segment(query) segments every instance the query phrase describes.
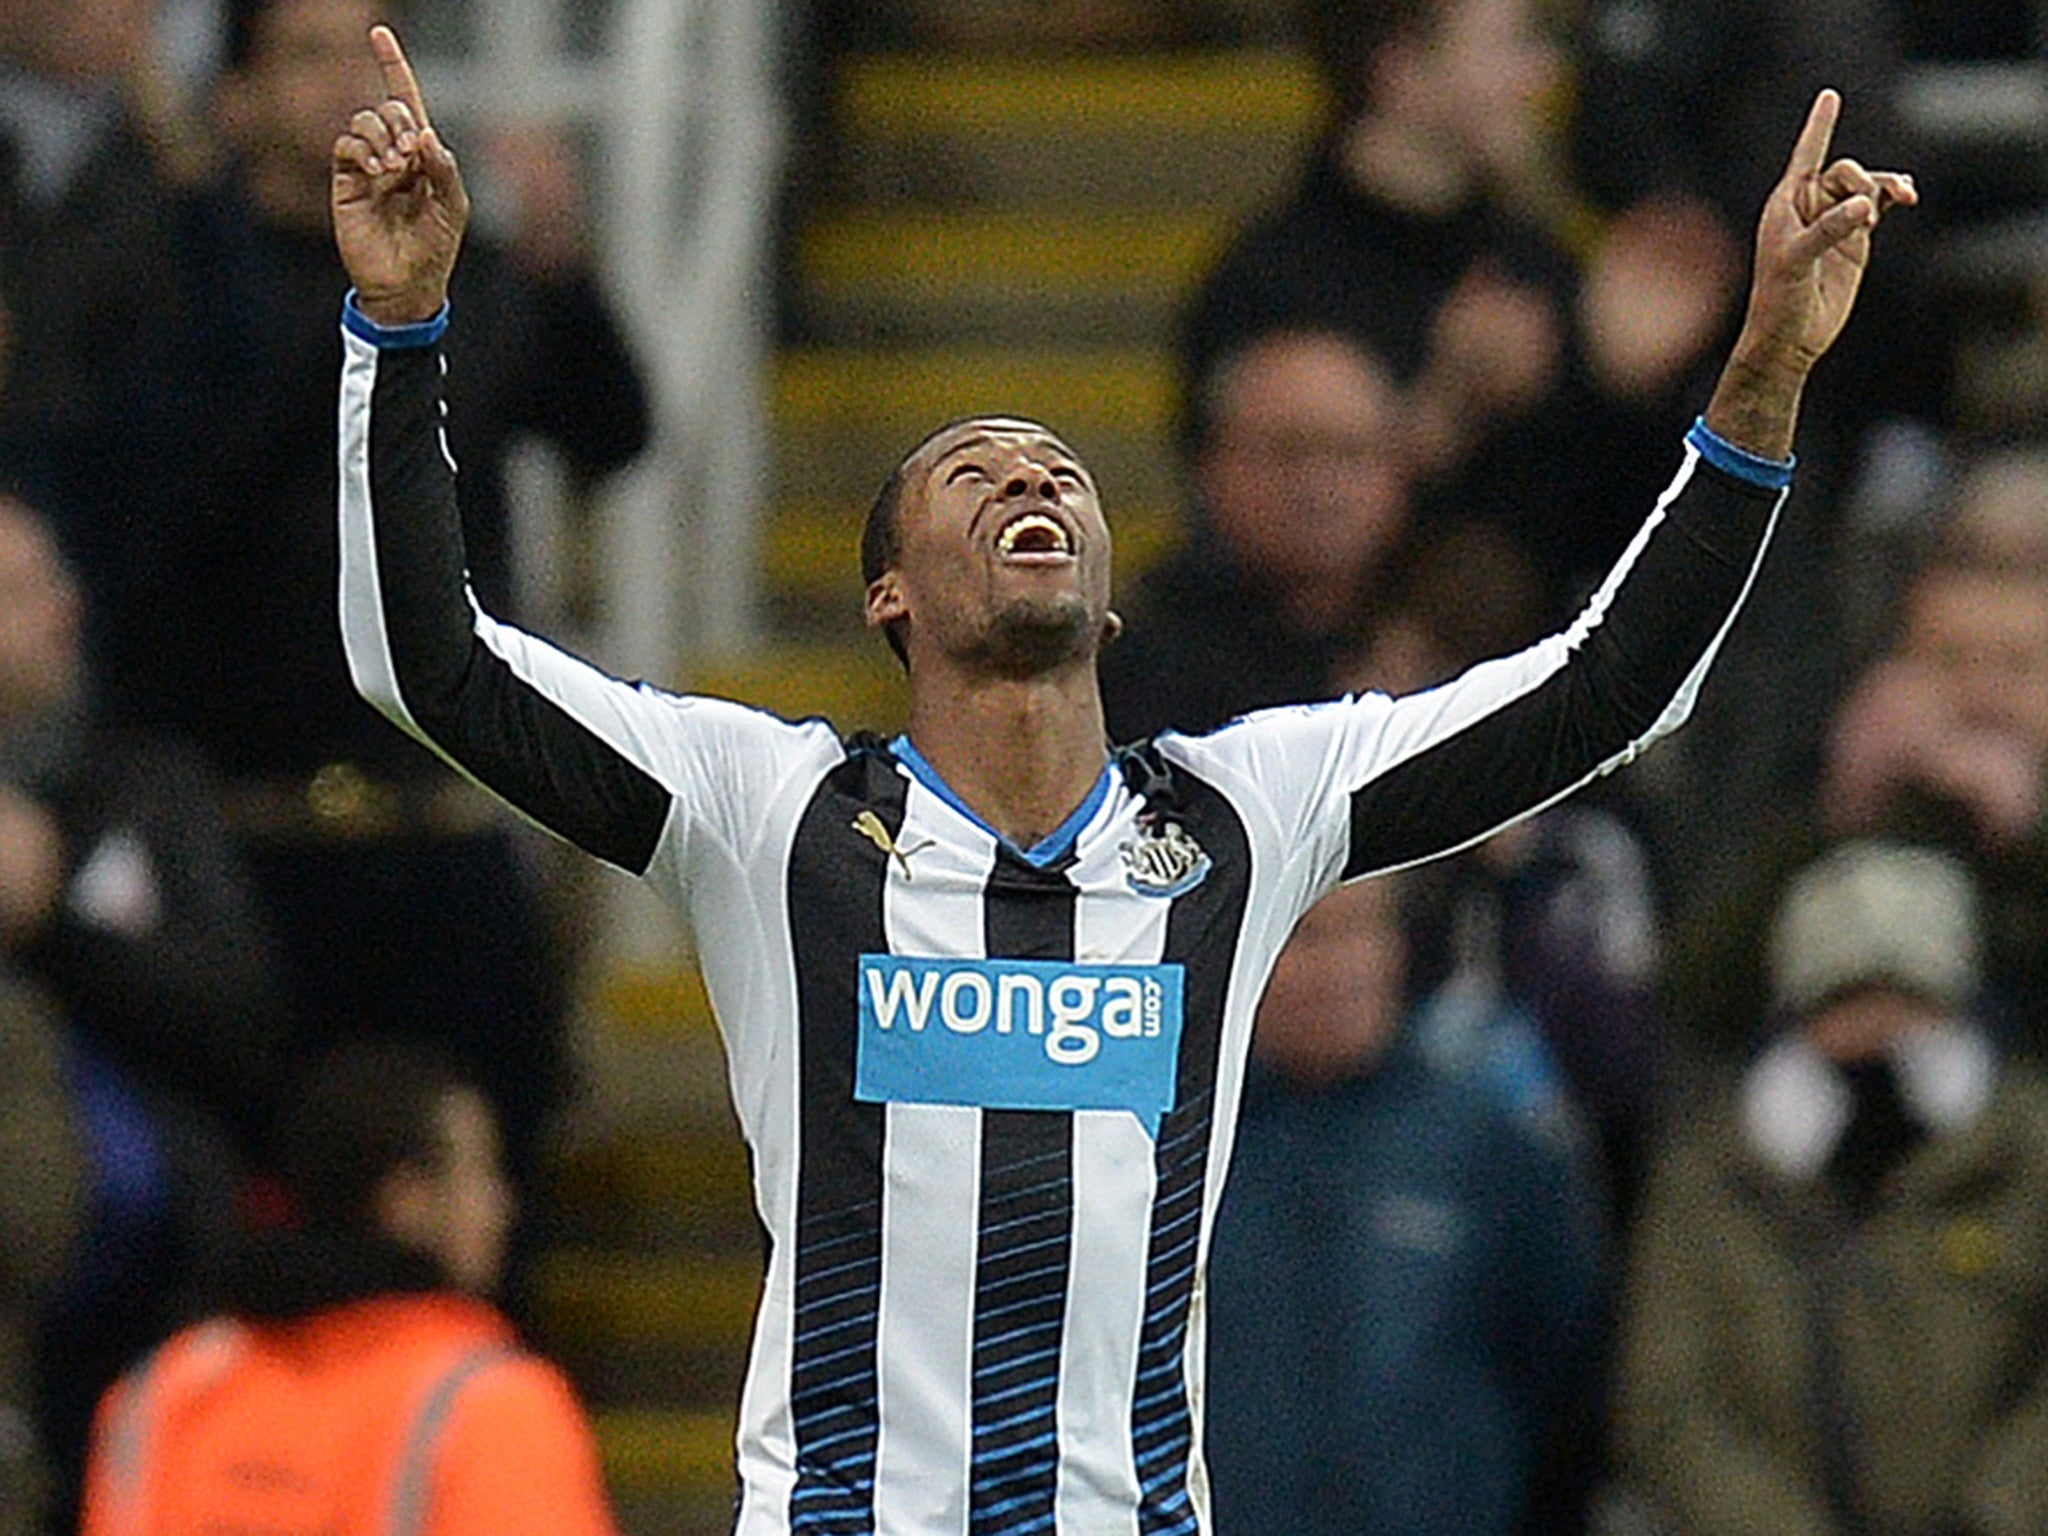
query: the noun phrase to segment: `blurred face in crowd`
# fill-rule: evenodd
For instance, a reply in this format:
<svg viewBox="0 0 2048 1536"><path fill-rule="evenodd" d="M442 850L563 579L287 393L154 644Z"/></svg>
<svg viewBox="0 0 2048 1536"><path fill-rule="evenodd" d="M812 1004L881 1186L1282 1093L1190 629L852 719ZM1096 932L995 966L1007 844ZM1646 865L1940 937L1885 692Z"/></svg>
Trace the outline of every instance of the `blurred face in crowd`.
<svg viewBox="0 0 2048 1536"><path fill-rule="evenodd" d="M1966 723L2014 733L2035 750L2048 756L2048 578L2028 571L1940 567L1926 572L1909 593L1901 651L1935 675Z"/></svg>
<svg viewBox="0 0 2048 1536"><path fill-rule="evenodd" d="M371 25L385 18L386 10L365 0L272 0L256 24L250 55L242 69L222 82L218 103L223 130L249 158L256 194L270 211L325 220L329 158L333 144L355 111L383 96L382 80L364 39Z"/></svg>
<svg viewBox="0 0 2048 1536"><path fill-rule="evenodd" d="M1538 107L1561 79L1562 65L1556 49L1540 30L1532 0L1445 0L1416 35L1389 48L1381 59L1374 101L1377 112L1428 132L1446 149L1455 149L1470 164L1505 179L1527 170L1538 141Z"/></svg>
<svg viewBox="0 0 2048 1536"><path fill-rule="evenodd" d="M0 48L44 74L80 85L120 80L149 57L157 0L0 0Z"/></svg>
<svg viewBox="0 0 2048 1536"><path fill-rule="evenodd" d="M2048 449L2018 448L1994 454L1975 465L1967 474L1957 494L1954 515L1943 536L1949 544L1983 563L2048 571Z"/></svg>
<svg viewBox="0 0 2048 1536"><path fill-rule="evenodd" d="M1558 83L1562 67L1556 51L1539 31L1531 0L1464 0L1449 10L1440 39L1442 47L1443 101L1456 132L1482 165L1499 175L1512 176L1526 169L1538 131L1538 113L1544 98Z"/></svg>
<svg viewBox="0 0 2048 1536"><path fill-rule="evenodd" d="M66 699L79 685L81 603L78 591L58 552L53 539L36 514L17 503L0 497L0 724L42 713Z"/></svg>
<svg viewBox="0 0 2048 1536"><path fill-rule="evenodd" d="M454 1286L474 1294L486 1294L495 1288L503 1272L507 1239L514 1214L513 1197L502 1167L497 1123L485 1099L473 1089L459 1088L446 1093L438 1107L438 1155L432 1167L404 1169L391 1175L383 1187L381 1211L385 1227L394 1240L436 1258Z"/></svg>
<svg viewBox="0 0 2048 1536"><path fill-rule="evenodd" d="M1378 362L1340 336L1285 333L1264 338L1223 366L1212 392L1209 435L1197 463L1201 497L1212 525L1248 569L1299 610L1293 616L1306 628L1325 631L1347 616L1360 584L1398 539L1406 523L1407 485L1397 446L1397 389Z"/></svg>
<svg viewBox="0 0 2048 1536"><path fill-rule="evenodd" d="M1304 916L1278 961L1255 1021L1254 1050L1261 1058L1297 1081L1311 1086L1335 1082L1370 1070L1392 1044L1401 1023L1407 977L1407 948L1399 922L1396 880L1383 877L1360 882L1330 893Z"/></svg>
<svg viewBox="0 0 2048 1536"><path fill-rule="evenodd" d="M1807 1040L1829 1060L1844 1065L1881 1058L1903 1037L1939 1023L1945 1016L1944 1011L1910 992L1889 985L1875 984L1842 993L1824 1002L1803 1024Z"/></svg>

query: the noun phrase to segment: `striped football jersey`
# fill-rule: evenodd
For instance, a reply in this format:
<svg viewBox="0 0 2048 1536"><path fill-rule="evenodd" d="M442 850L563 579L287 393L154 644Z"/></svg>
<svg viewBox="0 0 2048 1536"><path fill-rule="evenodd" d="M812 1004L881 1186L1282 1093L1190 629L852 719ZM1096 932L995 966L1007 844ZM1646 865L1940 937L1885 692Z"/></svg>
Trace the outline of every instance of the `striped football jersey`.
<svg viewBox="0 0 2048 1536"><path fill-rule="evenodd" d="M1209 1529L1202 1457L1202 1277L1258 998L1296 918L1333 885L1467 847L1623 762L1681 720L1753 577L1784 495L1783 480L1702 431L1617 569L1568 631L1414 697L1365 695L1251 715L1203 737L1168 734L1110 753L1089 797L1038 846L1013 845L959 798L906 738L842 737L831 726L619 680L487 615L466 595L452 465L440 437L441 368L431 333L383 334L350 314L342 388L342 626L357 684L385 713L530 817L651 884L687 913L721 1030L770 1250L738 1429L739 1535L999 1536L1019 1532L1194 1536Z"/></svg>

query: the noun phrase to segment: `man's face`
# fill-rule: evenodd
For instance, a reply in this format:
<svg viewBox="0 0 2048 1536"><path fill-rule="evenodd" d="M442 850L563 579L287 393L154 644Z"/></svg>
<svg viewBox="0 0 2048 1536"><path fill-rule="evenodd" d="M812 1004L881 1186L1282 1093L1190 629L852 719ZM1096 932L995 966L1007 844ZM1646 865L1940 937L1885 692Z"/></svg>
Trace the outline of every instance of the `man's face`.
<svg viewBox="0 0 2048 1536"><path fill-rule="evenodd" d="M899 515L897 561L868 589L868 621L877 626L900 620L914 671L919 653L948 656L1008 675L1031 676L1094 653L1107 625L1112 546L1093 480L1070 449L1042 425L1008 418L983 418L949 430L920 448L910 465Z"/></svg>
<svg viewBox="0 0 2048 1536"><path fill-rule="evenodd" d="M1475 163L1497 176L1512 177L1527 170L1538 147L1540 104L1561 78L1558 50L1540 32L1531 0L1445 0L1438 28L1427 51L1428 98L1434 103L1435 124L1464 147Z"/></svg>
<svg viewBox="0 0 2048 1536"><path fill-rule="evenodd" d="M1922 581L1910 595L1903 651L1935 672L1970 724L2012 731L2041 754L2048 755L2048 582L2029 572L1937 570Z"/></svg>
<svg viewBox="0 0 2048 1536"><path fill-rule="evenodd" d="M70 695L79 683L81 603L78 592L50 537L37 520L16 507L0 499L0 721L42 713Z"/></svg>
<svg viewBox="0 0 2048 1536"><path fill-rule="evenodd" d="M274 0L257 26L250 57L241 73L229 82L223 101L230 130L245 151L286 168L324 194L332 144L356 110L382 97L381 78L364 40L371 25L384 13L366 0Z"/></svg>
<svg viewBox="0 0 2048 1536"><path fill-rule="evenodd" d="M437 1256L455 1286L475 1294L488 1294L500 1281L515 1203L503 1171L496 1121L486 1101L472 1089L452 1090L441 1102L439 1113L440 1164L431 1177L431 1220L424 1245Z"/></svg>
<svg viewBox="0 0 2048 1536"><path fill-rule="evenodd" d="M157 0L0 0L0 46L26 59L33 68L55 78L81 84L106 83L124 78L148 55Z"/></svg>
<svg viewBox="0 0 2048 1536"><path fill-rule="evenodd" d="M1322 1084L1367 1071L1381 1059L1399 1031L1409 955L1401 927L1395 880L1383 877L1354 883L1326 896L1303 917L1280 956L1258 1010L1253 1045L1260 1056L1302 1084Z"/></svg>
<svg viewBox="0 0 2048 1536"><path fill-rule="evenodd" d="M1803 1026L1809 1042L1828 1059L1842 1065L1873 1060L1886 1055L1900 1039L1940 1022L1944 1012L1911 993L1881 982L1875 982L1828 1000L1806 1019Z"/></svg>
<svg viewBox="0 0 2048 1536"><path fill-rule="evenodd" d="M1282 592L1341 573L1344 580L1359 579L1383 557L1405 526L1407 488L1396 439L1397 392L1390 378L1354 347L1335 336L1286 334L1262 340L1230 366L1215 402L1212 427L1198 463L1202 500L1214 527L1250 571Z"/></svg>

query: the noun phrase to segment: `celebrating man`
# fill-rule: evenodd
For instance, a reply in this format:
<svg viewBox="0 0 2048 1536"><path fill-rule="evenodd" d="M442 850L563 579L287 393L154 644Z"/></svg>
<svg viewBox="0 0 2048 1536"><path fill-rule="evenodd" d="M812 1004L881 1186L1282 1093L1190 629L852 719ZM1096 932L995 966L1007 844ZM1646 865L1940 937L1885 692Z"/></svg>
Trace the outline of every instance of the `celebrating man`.
<svg viewBox="0 0 2048 1536"><path fill-rule="evenodd" d="M1881 212L1915 197L1908 179L1825 159L1839 101L1822 93L1762 218L1747 325L1673 482L1620 564L1569 631L1413 699L1372 695L1248 717L1209 735L1106 746L1095 658L1118 622L1109 609L1110 537L1091 476L1053 432L1004 416L941 427L886 483L861 542L868 612L909 668L910 727L891 743L614 679L486 615L466 597L453 468L438 439L445 295L468 207L461 179L393 34L372 31L389 99L357 114L334 150L334 223L351 279L342 392L342 625L358 685L377 706L535 819L667 893L688 911L731 1060L731 1080L772 1248L739 1426L740 1533L1202 1532L1210 1527L1201 1457L1201 1265L1230 1142L1254 1004L1297 917L1331 886L1463 847L1624 761L1681 720L1755 570L1788 485L1794 420L1805 378L1847 319Z"/></svg>

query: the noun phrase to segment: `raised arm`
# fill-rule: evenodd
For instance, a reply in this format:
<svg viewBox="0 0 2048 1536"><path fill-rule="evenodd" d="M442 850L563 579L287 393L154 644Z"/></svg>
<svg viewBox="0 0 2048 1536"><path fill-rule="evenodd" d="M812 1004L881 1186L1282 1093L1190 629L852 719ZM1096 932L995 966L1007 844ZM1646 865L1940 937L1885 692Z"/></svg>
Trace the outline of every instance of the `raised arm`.
<svg viewBox="0 0 2048 1536"><path fill-rule="evenodd" d="M356 113L332 152L332 208L337 244L353 285L343 316L344 352L340 418L341 624L352 675L361 694L389 718L532 818L602 858L637 873L647 869L673 803L656 721L668 706L483 613L468 594L454 468L443 439L439 337L448 324L447 292L470 206L455 158L432 127L417 81L393 32L377 26L369 39L384 76L386 100Z"/></svg>
<svg viewBox="0 0 2048 1536"><path fill-rule="evenodd" d="M1885 210L1918 201L1911 177L1827 158L1841 99L1828 89L1818 93L1783 173L1760 213L1745 322L1673 488L1571 629L1516 657L1483 666L1434 694L1400 702L1382 737L1402 756L1354 795L1352 845L1346 870L1355 875L1467 844L1632 758L1650 741L1680 726L1755 576L1791 480L1793 439L1806 380L1849 320L1870 254L1872 233ZM1445 784L1467 787L1446 806Z"/></svg>
<svg viewBox="0 0 2048 1536"><path fill-rule="evenodd" d="M1693 429L1679 474L1612 572L1570 628L1520 653L1482 664L1442 687L1403 699L1366 698L1336 710L1254 716L1258 729L1223 732L1177 751L1239 769L1254 784L1305 786L1306 797L1279 810L1305 846L1315 840L1324 876L1357 879L1466 847L1623 763L1688 717L1698 688L1751 585L1792 478L1791 446L1805 380L1846 324L1869 256L1871 231L1887 208L1917 201L1910 178L1826 158L1840 100L1826 90L1818 96L1784 173L1762 210L1746 321L1702 422Z"/></svg>

